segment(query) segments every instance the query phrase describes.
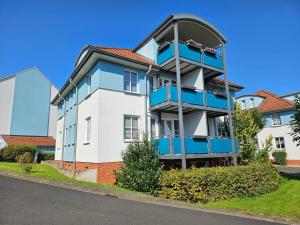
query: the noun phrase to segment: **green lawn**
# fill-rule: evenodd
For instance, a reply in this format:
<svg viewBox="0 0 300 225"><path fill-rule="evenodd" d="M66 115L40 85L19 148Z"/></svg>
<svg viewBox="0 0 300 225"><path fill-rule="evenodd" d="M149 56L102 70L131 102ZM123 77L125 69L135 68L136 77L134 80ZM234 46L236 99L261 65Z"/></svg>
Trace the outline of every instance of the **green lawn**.
<svg viewBox="0 0 300 225"><path fill-rule="evenodd" d="M9 162L0 162L0 170L5 171L7 171L32 177L38 177L43 178L47 180L54 181L62 182L63 183L76 184L91 187L108 190L113 190L125 192L129 192L129 191L112 185L96 184L96 183L80 181L66 176L59 172L55 169L47 165L43 164L33 164L33 168L29 174L24 174L21 169L19 165L17 163Z"/></svg>
<svg viewBox="0 0 300 225"><path fill-rule="evenodd" d="M290 179L285 178L281 177L281 186L276 191L266 195L259 197L247 199L237 199L215 202L210 202L204 206L206 207L213 208L217 208L228 209L242 212L253 215L259 215L277 217L300 220L300 180Z"/></svg>

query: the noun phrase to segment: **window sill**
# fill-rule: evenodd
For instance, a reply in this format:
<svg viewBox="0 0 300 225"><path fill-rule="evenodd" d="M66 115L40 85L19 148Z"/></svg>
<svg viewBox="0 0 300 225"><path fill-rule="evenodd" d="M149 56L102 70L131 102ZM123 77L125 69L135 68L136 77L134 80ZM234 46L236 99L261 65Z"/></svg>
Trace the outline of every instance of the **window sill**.
<svg viewBox="0 0 300 225"><path fill-rule="evenodd" d="M143 94L136 92L124 91L124 93L130 95L140 96Z"/></svg>
<svg viewBox="0 0 300 225"><path fill-rule="evenodd" d="M89 142L84 142L83 145L89 145L91 143Z"/></svg>
<svg viewBox="0 0 300 225"><path fill-rule="evenodd" d="M124 143L135 143L140 141L137 139L124 139Z"/></svg>
<svg viewBox="0 0 300 225"><path fill-rule="evenodd" d="M279 127L283 125L281 124L277 124L279 125L272 125L272 127Z"/></svg>

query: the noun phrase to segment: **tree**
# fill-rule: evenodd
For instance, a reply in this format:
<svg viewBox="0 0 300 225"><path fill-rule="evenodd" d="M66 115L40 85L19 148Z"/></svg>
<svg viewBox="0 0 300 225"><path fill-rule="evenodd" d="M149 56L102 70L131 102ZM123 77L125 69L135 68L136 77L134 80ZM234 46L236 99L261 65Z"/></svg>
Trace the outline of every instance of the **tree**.
<svg viewBox="0 0 300 225"><path fill-rule="evenodd" d="M263 117L256 109L248 110L241 110L238 104L235 104L235 111L233 115L233 124L235 137L237 137L240 155L242 164L247 164L256 160L257 141L256 137L259 132L263 127L265 122L264 123Z"/></svg>
<svg viewBox="0 0 300 225"><path fill-rule="evenodd" d="M272 142L273 138L271 134L269 137L268 136L263 144L262 142L262 149L258 150L257 155L256 153L256 157L257 161L262 162L269 162L269 153L272 151L273 147L273 146Z"/></svg>
<svg viewBox="0 0 300 225"><path fill-rule="evenodd" d="M124 152L122 152L122 158L124 165L121 167L120 172L116 173L116 182L118 186L132 190L149 193L153 193L157 186L161 175L162 174L163 166L159 159L157 151L157 144L153 141L148 141L148 137L144 137L143 141L141 143L139 142L130 144Z"/></svg>
<svg viewBox="0 0 300 225"><path fill-rule="evenodd" d="M300 144L300 96L296 96L294 103L296 111L295 112L291 118L290 125L292 132L290 134L293 138L293 142L296 142L298 147Z"/></svg>

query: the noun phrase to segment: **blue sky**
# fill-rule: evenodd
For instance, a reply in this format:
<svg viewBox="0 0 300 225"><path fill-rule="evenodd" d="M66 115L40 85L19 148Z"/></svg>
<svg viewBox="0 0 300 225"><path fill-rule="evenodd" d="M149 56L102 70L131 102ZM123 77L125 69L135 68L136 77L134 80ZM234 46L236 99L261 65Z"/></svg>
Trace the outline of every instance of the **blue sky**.
<svg viewBox="0 0 300 225"><path fill-rule="evenodd" d="M300 90L300 0L253 0L249 1L229 0L205 0L192 1L188 0L176 1L172 0L148 1L117 1L113 0L99 1L86 0L76 1L29 1L0 0L0 77L8 75L33 66L38 67L59 89L73 71L75 58L82 47L88 44L108 46L133 48L150 32L171 13L191 13L201 17L213 24L226 35L229 41L227 45L227 56L229 75L230 80L246 87L241 93L251 93L260 88L281 94Z"/></svg>

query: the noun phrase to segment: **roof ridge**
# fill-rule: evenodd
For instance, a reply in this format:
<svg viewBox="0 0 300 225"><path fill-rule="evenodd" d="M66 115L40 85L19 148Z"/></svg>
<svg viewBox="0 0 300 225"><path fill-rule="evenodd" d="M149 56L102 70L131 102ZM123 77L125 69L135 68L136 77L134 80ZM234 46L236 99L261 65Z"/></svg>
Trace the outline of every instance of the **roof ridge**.
<svg viewBox="0 0 300 225"><path fill-rule="evenodd" d="M104 46L96 46L95 44L95 47L99 48L108 49L123 50L127 50L134 51L130 48L124 48L118 47Z"/></svg>
<svg viewBox="0 0 300 225"><path fill-rule="evenodd" d="M281 101L283 101L289 104L293 107L294 107L294 104L290 101L286 99L282 98L279 96L275 94L268 91L263 90L260 90L256 92L264 92L264 93L269 95Z"/></svg>

